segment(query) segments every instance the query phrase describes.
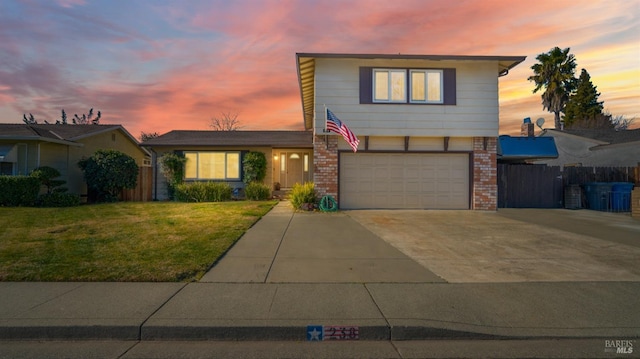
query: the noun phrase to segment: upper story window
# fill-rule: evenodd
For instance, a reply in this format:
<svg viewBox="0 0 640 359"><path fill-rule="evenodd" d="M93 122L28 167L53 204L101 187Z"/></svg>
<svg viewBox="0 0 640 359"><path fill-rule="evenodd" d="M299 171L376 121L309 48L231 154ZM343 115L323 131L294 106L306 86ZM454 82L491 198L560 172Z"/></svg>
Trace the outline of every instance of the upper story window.
<svg viewBox="0 0 640 359"><path fill-rule="evenodd" d="M360 104L399 104L456 105L456 69L452 68L435 69L419 68L382 68L360 67Z"/></svg>
<svg viewBox="0 0 640 359"><path fill-rule="evenodd" d="M415 70L410 70L411 88L411 94L410 101L413 103L443 103L442 87L443 85L442 76L442 70Z"/></svg>
<svg viewBox="0 0 640 359"><path fill-rule="evenodd" d="M241 154L237 151L232 151L228 152L222 151L185 151L184 154L187 160L185 166L185 179L200 180L240 180L240 160Z"/></svg>
<svg viewBox="0 0 640 359"><path fill-rule="evenodd" d="M374 92L373 97L374 102L387 102L402 103L406 102L406 70L390 69L373 69Z"/></svg>

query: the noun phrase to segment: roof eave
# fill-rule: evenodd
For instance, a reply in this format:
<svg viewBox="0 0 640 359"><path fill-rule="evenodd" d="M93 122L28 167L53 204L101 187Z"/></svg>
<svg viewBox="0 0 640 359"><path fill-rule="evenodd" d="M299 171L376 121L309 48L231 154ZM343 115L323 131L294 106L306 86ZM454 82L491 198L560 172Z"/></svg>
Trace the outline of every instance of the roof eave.
<svg viewBox="0 0 640 359"><path fill-rule="evenodd" d="M83 144L70 141L50 138L39 136L0 136L0 140L6 140L29 141L38 141L52 143L67 145L77 147L83 147Z"/></svg>
<svg viewBox="0 0 640 359"><path fill-rule="evenodd" d="M296 53L296 63L299 86L302 105L303 117L303 121L305 130L310 130L313 126L313 120L315 104L314 83L315 62L315 58L312 57L300 56Z"/></svg>

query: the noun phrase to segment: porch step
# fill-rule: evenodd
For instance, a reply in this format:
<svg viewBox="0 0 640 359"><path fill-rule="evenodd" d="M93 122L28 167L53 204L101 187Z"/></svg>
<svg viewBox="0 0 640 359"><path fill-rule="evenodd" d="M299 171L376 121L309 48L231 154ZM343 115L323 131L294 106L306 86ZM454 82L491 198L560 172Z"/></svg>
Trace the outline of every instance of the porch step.
<svg viewBox="0 0 640 359"><path fill-rule="evenodd" d="M288 196L290 192L290 190L288 189L282 189L280 190L276 190L272 191L272 197L275 198L282 199L286 199Z"/></svg>

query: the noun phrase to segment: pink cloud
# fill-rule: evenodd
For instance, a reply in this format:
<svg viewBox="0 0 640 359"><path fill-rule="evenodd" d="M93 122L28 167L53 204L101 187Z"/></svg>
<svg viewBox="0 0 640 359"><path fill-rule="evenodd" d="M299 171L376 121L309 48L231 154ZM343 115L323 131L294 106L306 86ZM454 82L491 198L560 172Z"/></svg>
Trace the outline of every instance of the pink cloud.
<svg viewBox="0 0 640 359"><path fill-rule="evenodd" d="M44 117L58 117L61 109L81 113L92 107L103 111L103 123L121 123L136 136L142 131L166 132L172 129L207 129L210 118L224 112L235 112L245 129L302 129L302 115L295 63L295 52L320 52L495 55L526 55L528 59L500 81L500 131L518 131L523 117L545 117L550 124L553 116L542 110L539 93L532 94L533 85L526 80L537 55L555 46L571 47L578 60L578 66L589 70L608 109L613 113L640 116L634 103L640 102L640 86L638 74L640 47L637 41L638 15L633 2L591 2L584 4L543 0L533 6L525 2L499 1L414 1L390 2L386 0L324 1L233 1L122 5L122 13L142 6L138 21L119 21L117 17L100 16L91 2L67 0L57 3L63 7L29 7L29 14L54 14L65 21L55 21L46 17L38 22L23 24L21 19L0 17L0 121L16 122L23 112L36 111Z"/></svg>

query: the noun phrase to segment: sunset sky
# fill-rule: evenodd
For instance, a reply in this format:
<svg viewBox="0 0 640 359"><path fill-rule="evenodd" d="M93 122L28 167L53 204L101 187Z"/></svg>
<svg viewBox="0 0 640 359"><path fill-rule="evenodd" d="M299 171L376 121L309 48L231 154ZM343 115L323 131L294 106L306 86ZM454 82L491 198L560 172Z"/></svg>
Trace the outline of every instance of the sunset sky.
<svg viewBox="0 0 640 359"><path fill-rule="evenodd" d="M640 0L572 1L560 0L518 1L496 0L458 1L445 0L263 1L171 1L149 0L121 1L61 0L26 1L4 0L0 2L0 123L21 123L23 113L32 113L39 122L56 122L63 108L69 115L87 113L91 107L102 112L102 124L121 124L136 138L141 131L164 133L174 129L207 130L211 119L225 113L237 114L243 130L303 130L303 122L295 59L295 52L527 56L526 60L500 80L500 134L518 134L523 117L546 118L546 127L553 126L553 114L543 111L539 93L533 94L533 83L528 81L536 56L555 47L570 47L577 60L576 77L584 67L589 73L607 112L636 118L634 128L640 127Z"/></svg>

